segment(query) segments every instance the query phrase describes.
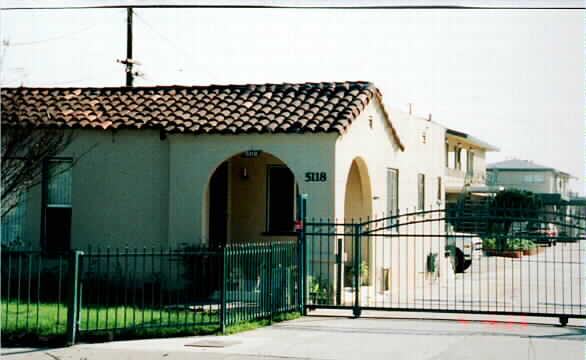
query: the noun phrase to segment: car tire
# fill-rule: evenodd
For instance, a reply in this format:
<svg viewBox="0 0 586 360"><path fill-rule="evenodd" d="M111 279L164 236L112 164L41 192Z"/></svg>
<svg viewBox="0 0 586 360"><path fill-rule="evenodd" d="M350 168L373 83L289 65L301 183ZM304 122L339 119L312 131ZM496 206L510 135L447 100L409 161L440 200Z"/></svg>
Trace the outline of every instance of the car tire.
<svg viewBox="0 0 586 360"><path fill-rule="evenodd" d="M462 272L465 272L469 267L470 269L471 263L472 265L472 261L471 259L469 260L464 260L464 263L463 267Z"/></svg>
<svg viewBox="0 0 586 360"><path fill-rule="evenodd" d="M452 265L453 269L455 273L463 273L466 268L466 260L464 259L464 255L462 251L460 249L456 249L455 254L451 257Z"/></svg>

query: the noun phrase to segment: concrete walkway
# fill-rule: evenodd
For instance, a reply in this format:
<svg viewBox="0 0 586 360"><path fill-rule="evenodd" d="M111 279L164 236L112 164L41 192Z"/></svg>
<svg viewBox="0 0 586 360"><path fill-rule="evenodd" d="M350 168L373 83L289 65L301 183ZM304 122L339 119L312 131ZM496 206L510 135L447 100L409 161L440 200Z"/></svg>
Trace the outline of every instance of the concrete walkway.
<svg viewBox="0 0 586 360"><path fill-rule="evenodd" d="M488 320L453 320L437 319L427 320L403 318L368 318L352 319L343 317L310 316L300 319L230 336L212 336L114 342L98 344L80 344L69 348L51 349L2 349L2 358L7 360L28 359L50 360L139 359L203 359L370 359L448 359L452 360L465 359L562 359L566 360L584 359L585 353L584 345L586 332L582 324L573 322L574 326L560 327L549 324L538 324L521 322L495 321L496 317Z"/></svg>

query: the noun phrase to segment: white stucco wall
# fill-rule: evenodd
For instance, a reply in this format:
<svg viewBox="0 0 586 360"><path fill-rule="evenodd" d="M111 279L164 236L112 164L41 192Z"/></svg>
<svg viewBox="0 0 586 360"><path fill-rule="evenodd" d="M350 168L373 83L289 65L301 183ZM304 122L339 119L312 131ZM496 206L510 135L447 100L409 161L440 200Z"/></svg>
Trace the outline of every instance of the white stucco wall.
<svg viewBox="0 0 586 360"><path fill-rule="evenodd" d="M170 146L169 245L173 245L206 243L207 203L205 196L209 180L214 170L225 160L237 154L253 149L269 153L279 159L291 169L299 186L299 192L309 194L309 216L327 216L333 212L334 206L332 173L334 173L334 150L335 134L252 134L235 136L225 135L169 135ZM328 181L323 182L305 182L306 172L326 172Z"/></svg>
<svg viewBox="0 0 586 360"><path fill-rule="evenodd" d="M373 200L373 215L380 216L387 211L387 168L399 169L399 209L404 210L413 210L418 204L417 174L425 174L425 196L426 208L438 205L438 177L444 177L445 129L440 125L416 116L411 116L407 113L391 109L390 113L391 121L398 131L400 139L405 147L405 152L401 151L392 136L389 127L377 102L373 102L357 119L346 134L338 138L336 146L336 218L344 218L344 206L345 188L352 161L358 156L366 162L371 183ZM373 118L373 128L369 127L369 117Z"/></svg>
<svg viewBox="0 0 586 360"><path fill-rule="evenodd" d="M391 133L390 128L378 102L373 102L354 122L347 133L337 139L336 146L336 217L341 219L345 217L345 208L346 184L353 159L360 157L365 163L371 185L372 216L379 217L388 212L387 205L387 168L398 169L399 175L398 195L400 212L413 211L418 205L418 174L425 174L425 209L436 208L444 201L445 137L445 128L438 124L417 116L391 109L390 114L391 121L405 147L405 151L401 151ZM362 248L370 253L362 256L370 264L368 277L380 287L384 269L390 269L393 286L414 288L422 285L426 255L432 252L439 254L440 265L443 274L448 274L448 265L443 257L443 240L424 244L420 239L400 238L370 238L368 246ZM442 188L438 195L438 178L442 178ZM345 239L345 252L349 253L349 240ZM408 291L396 292L392 293L407 297ZM434 230L443 228L442 223L435 223ZM371 287L369 291L373 292L375 288ZM352 262L350 256L347 261ZM376 295L368 293L372 297Z"/></svg>
<svg viewBox="0 0 586 360"><path fill-rule="evenodd" d="M325 217L334 213L333 183L335 134L309 134L202 135L195 136L182 134L170 135L162 141L158 131L140 130L107 131L97 130L79 130L73 143L59 156L72 157L77 161L72 169L72 223L71 248L85 249L89 246L114 247L174 247L205 243L207 234L207 202L205 198L209 180L214 170L226 159L250 149L257 149L274 155L286 164L294 174L301 193L309 193L309 216ZM35 249L40 247L42 206L42 194L40 185L30 191L27 201L25 240ZM323 172L327 174L327 182L305 182L305 172ZM259 239L250 241L264 241L259 231Z"/></svg>
<svg viewBox="0 0 586 360"><path fill-rule="evenodd" d="M140 131L123 130L114 132L99 130L78 130L72 143L60 156L73 158L75 163L72 169L72 199L71 248L85 249L89 246L98 247L159 247L167 245L168 221L168 142L159 140L159 132L146 130ZM42 207L41 186L37 186L30 191L27 206L27 223L25 229L25 238L33 248L40 248Z"/></svg>

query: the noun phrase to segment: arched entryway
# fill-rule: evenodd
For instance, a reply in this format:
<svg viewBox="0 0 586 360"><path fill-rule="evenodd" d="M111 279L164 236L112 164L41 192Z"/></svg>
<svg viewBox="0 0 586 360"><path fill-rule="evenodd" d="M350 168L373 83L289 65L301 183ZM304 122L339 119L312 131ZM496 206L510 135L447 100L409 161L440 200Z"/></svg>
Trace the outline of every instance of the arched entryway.
<svg viewBox="0 0 586 360"><path fill-rule="evenodd" d="M208 226L204 236L210 248L218 248L230 243L245 243L292 239L295 237L294 226L297 209L296 201L298 192L294 174L288 166L279 158L269 153L257 151L247 151L237 154L224 161L215 169L210 178L204 202L204 223Z"/></svg>
<svg viewBox="0 0 586 360"><path fill-rule="evenodd" d="M346 182L344 204L344 213L346 221L362 222L373 216L372 191L371 182L367 166L365 162L362 158L358 157L352 161ZM368 239L361 243L361 258L360 262L367 266L361 266L362 269L369 269L368 274L362 274L366 277L365 282L368 282L368 278L372 277L371 273L372 269L371 264L373 245L372 247ZM346 237L344 246L348 262L354 263L354 250L351 237Z"/></svg>

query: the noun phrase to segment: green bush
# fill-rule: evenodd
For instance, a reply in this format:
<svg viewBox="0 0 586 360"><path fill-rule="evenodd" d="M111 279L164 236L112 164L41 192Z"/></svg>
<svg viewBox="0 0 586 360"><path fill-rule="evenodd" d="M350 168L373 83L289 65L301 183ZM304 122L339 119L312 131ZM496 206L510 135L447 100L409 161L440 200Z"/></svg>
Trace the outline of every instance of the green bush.
<svg viewBox="0 0 586 360"><path fill-rule="evenodd" d="M483 241L483 248L486 249L496 249L497 247L497 240L494 238L484 238Z"/></svg>
<svg viewBox="0 0 586 360"><path fill-rule="evenodd" d="M525 250L537 247L537 245L533 241L526 239L515 238L509 239L501 239L501 241L496 238L483 238L483 249L514 250ZM503 244L503 246L500 245Z"/></svg>
<svg viewBox="0 0 586 360"><path fill-rule="evenodd" d="M328 286L327 281L322 280L320 277L316 278L312 276L309 276L309 291L311 300L315 304L328 304L332 293L333 292L330 286Z"/></svg>
<svg viewBox="0 0 586 360"><path fill-rule="evenodd" d="M522 239L514 238L515 239L510 239L506 242L506 246L507 250L524 250L524 244Z"/></svg>

